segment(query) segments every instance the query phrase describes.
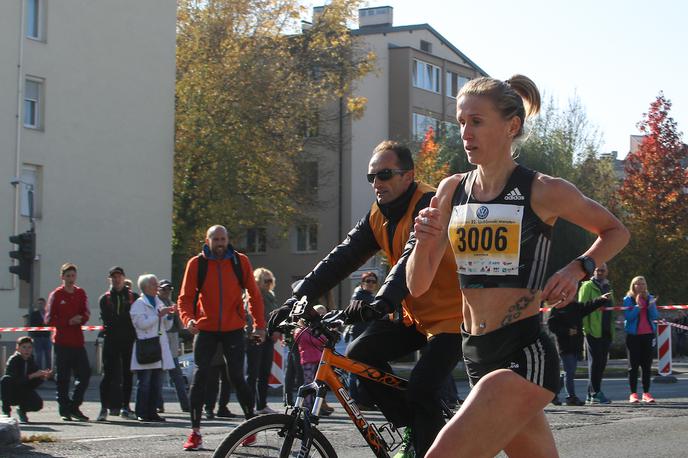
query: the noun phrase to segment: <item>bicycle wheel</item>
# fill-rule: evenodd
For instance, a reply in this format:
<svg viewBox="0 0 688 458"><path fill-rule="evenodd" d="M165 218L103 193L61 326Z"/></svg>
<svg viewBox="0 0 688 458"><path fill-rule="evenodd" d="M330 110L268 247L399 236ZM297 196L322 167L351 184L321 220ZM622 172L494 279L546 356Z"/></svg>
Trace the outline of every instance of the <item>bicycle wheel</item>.
<svg viewBox="0 0 688 458"><path fill-rule="evenodd" d="M221 443L214 453L212 458L239 457L278 457L282 458L298 456L303 436L303 422L300 418L294 437L286 435L296 418L290 415L282 414L269 414L254 417L237 426ZM311 426L312 445L310 450L309 457L336 458L337 456L332 446L319 430ZM249 446L243 446L242 442L252 434L256 434L256 442ZM282 456L279 452L284 448Z"/></svg>

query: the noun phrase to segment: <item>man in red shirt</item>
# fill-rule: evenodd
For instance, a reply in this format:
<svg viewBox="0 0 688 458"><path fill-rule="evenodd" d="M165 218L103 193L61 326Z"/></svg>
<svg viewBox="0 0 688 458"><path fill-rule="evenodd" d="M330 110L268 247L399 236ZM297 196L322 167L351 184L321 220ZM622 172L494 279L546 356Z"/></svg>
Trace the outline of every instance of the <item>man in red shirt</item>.
<svg viewBox="0 0 688 458"><path fill-rule="evenodd" d="M264 306L261 294L253 275L253 269L247 256L234 250L229 243L226 227L215 225L208 229L202 253L190 259L187 264L179 298L180 318L189 331L195 335L194 346L195 369L190 390L190 408L192 431L184 445L184 450L198 450L201 446L200 422L211 361L216 348L221 343L231 382L236 389L239 401L246 418L253 417L253 397L244 377L246 311L244 303L244 289L248 292L249 301L248 310L253 319L254 331L252 335L259 343L265 339L265 327ZM256 440L247 439L245 446Z"/></svg>
<svg viewBox="0 0 688 458"><path fill-rule="evenodd" d="M59 414L65 422L74 419L80 421L88 421L88 418L79 409L89 384L90 374L90 367L84 343L84 337L81 326L87 322L90 316L87 296L84 290L76 286L77 268L75 264L67 263L60 268L62 285L50 293L45 316L46 325L56 327L52 337L56 356L57 398L59 406ZM71 400L69 396L69 387L72 371L75 378L74 390Z"/></svg>

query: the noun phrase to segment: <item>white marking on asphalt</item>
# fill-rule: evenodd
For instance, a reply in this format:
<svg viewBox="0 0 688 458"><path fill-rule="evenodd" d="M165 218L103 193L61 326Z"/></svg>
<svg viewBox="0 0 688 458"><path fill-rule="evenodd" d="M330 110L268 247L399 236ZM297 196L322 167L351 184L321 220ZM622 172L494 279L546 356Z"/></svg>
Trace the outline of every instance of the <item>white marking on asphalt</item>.
<svg viewBox="0 0 688 458"><path fill-rule="evenodd" d="M136 438L164 437L169 436L166 434L152 434L148 435L138 435L122 437L118 437L114 436L110 437L104 437L87 439L83 439L72 441L75 442L81 443L94 442L106 441L117 440L128 440Z"/></svg>

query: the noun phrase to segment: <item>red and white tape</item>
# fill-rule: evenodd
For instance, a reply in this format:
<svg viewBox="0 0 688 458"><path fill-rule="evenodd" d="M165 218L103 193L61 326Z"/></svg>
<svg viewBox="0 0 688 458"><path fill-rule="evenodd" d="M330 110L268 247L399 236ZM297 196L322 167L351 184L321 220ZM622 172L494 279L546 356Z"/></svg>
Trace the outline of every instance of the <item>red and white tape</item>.
<svg viewBox="0 0 688 458"><path fill-rule="evenodd" d="M688 305L667 305L665 306L657 306L656 309L669 310L688 310ZM621 311L630 309L635 307L614 306L612 307L603 307L598 310L615 311ZM539 311L550 311L553 307L542 307Z"/></svg>
<svg viewBox="0 0 688 458"><path fill-rule="evenodd" d="M680 329L684 330L688 330L688 326L675 323L671 322L668 322L664 320L658 320L657 323L659 324L663 324Z"/></svg>
<svg viewBox="0 0 688 458"><path fill-rule="evenodd" d="M43 326L41 327L0 327L0 332L15 332L38 331L50 331L54 330L54 327L48 326ZM82 326L81 329L85 331L98 331L103 329L102 325L97 326Z"/></svg>

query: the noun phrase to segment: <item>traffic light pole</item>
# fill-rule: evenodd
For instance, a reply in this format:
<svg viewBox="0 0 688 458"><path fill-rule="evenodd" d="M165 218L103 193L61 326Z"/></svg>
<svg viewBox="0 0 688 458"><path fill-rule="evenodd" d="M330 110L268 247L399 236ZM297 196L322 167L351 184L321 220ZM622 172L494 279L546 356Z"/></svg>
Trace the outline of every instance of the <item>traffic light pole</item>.
<svg viewBox="0 0 688 458"><path fill-rule="evenodd" d="M27 183L28 193L28 200L30 224L30 231L33 235L34 239L33 245L35 251L35 231L34 208L34 194L33 185ZM35 252L33 258L29 265L29 273L30 277L29 288L29 297L28 312L30 316L33 312L34 304L34 270Z"/></svg>

